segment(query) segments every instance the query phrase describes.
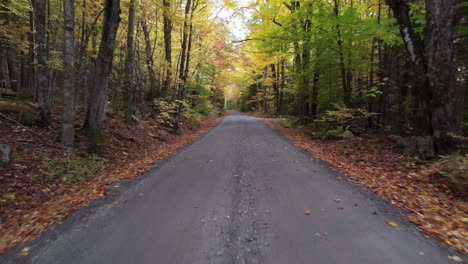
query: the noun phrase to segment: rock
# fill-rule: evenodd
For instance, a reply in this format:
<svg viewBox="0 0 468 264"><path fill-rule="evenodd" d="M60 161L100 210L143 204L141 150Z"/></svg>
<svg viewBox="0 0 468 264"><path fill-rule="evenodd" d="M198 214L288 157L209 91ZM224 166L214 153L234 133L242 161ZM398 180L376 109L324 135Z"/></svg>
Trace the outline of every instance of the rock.
<svg viewBox="0 0 468 264"><path fill-rule="evenodd" d="M400 146L403 147L407 148L410 147L411 144L410 139L406 138L396 135L389 135L388 137Z"/></svg>
<svg viewBox="0 0 468 264"><path fill-rule="evenodd" d="M414 142L415 152L420 158L425 159L431 159L435 157L435 152L434 145L432 137L428 136L414 136L413 135L412 140Z"/></svg>
<svg viewBox="0 0 468 264"><path fill-rule="evenodd" d="M354 134L350 131L349 130L345 130L341 136L344 139L353 139L355 138Z"/></svg>
<svg viewBox="0 0 468 264"><path fill-rule="evenodd" d="M5 144L0 144L0 151L2 155L2 162L5 164L9 163L10 159L10 155L11 149L9 145Z"/></svg>
<svg viewBox="0 0 468 264"><path fill-rule="evenodd" d="M432 136L421 136L403 137L395 135L390 135L389 138L396 142L399 146L403 147L410 152L414 154L423 159L430 159L435 157L435 151Z"/></svg>

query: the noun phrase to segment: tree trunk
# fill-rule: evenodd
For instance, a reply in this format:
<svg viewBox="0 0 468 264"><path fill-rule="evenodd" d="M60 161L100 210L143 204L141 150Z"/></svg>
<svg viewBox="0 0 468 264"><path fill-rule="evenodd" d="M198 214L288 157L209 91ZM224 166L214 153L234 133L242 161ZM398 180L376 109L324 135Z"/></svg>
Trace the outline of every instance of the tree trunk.
<svg viewBox="0 0 468 264"><path fill-rule="evenodd" d="M74 81L75 74L74 63L75 41L74 27L75 13L75 0L64 0L64 80L63 89L64 93L63 98L63 111L62 134L62 141L64 145L69 146L73 145L75 134L74 122L75 104L75 79Z"/></svg>
<svg viewBox="0 0 468 264"><path fill-rule="evenodd" d="M95 68L94 72L93 83L90 88L90 97L85 125L90 131L93 140L98 140L102 137L101 130L104 117L107 98L108 77L112 69L113 56L115 47L115 42L117 30L120 22L120 0L106 0L105 4L104 19L101 41Z"/></svg>
<svg viewBox="0 0 468 264"><path fill-rule="evenodd" d="M267 113L268 108L267 107L268 104L267 99L267 87L266 83L268 68L267 66L264 67L263 80L262 88L263 92L262 107L264 113Z"/></svg>
<svg viewBox="0 0 468 264"><path fill-rule="evenodd" d="M125 120L128 124L131 122L135 104L135 88L136 88L134 75L135 69L135 50L134 46L135 18L135 0L130 0L129 14L128 19L127 41L126 64L126 95L125 116Z"/></svg>
<svg viewBox="0 0 468 264"><path fill-rule="evenodd" d="M346 106L350 106L350 95L351 91L347 85L348 84L347 80L346 69L344 59L344 54L342 40L340 26L338 19L339 19L339 5L338 0L334 0L334 14L337 21L336 25L337 35L337 42L339 54L340 68L342 85L343 93L343 101Z"/></svg>
<svg viewBox="0 0 468 264"><path fill-rule="evenodd" d="M45 0L34 0L33 5L35 16L35 31L37 68L36 73L36 89L37 99L40 109L40 124L43 126L48 126L51 120L49 88L49 77L47 63L47 41L46 18L46 5Z"/></svg>
<svg viewBox="0 0 468 264"><path fill-rule="evenodd" d="M279 100L278 115L284 114L283 113L283 107L284 95L283 91L286 86L286 82L285 67L285 61L283 58L280 63L281 73L281 78L279 90Z"/></svg>
<svg viewBox="0 0 468 264"><path fill-rule="evenodd" d="M420 91L423 113L428 125L427 133L431 135L434 141L434 146L437 153L442 154L449 152L451 148L449 140L448 133L454 128L454 105L453 101L454 87L454 79L452 63L453 49L454 11L456 0L430 0L426 1L426 25L425 48L419 36L415 32L409 14L410 9L409 0L386 0L387 5L392 9L396 19L400 26L400 31L401 35L411 59L415 65L417 81L417 90Z"/></svg>
<svg viewBox="0 0 468 264"><path fill-rule="evenodd" d="M36 44L35 35L35 12L31 9L29 13L30 15L29 27L30 31L28 35L29 47L29 51L27 63L27 71L24 78L25 82L23 96L25 98L29 98L37 100L36 95L36 66L35 68L36 53L35 42Z"/></svg>
<svg viewBox="0 0 468 264"><path fill-rule="evenodd" d="M272 65L271 63L271 68L272 74L271 74L273 81L273 82L272 86L275 98L274 103L275 110L275 114L277 114L279 109L279 89L278 76L275 63L273 63Z"/></svg>
<svg viewBox="0 0 468 264"><path fill-rule="evenodd" d="M454 10L457 0L426 0L426 27L425 46L427 57L427 74L428 84L431 90L431 98L429 102L429 106L431 113L432 134L434 141L437 153L446 153L450 151L449 141L447 133L453 131L455 126L454 102L455 86L455 82L453 64L453 34L455 23L455 14Z"/></svg>
<svg viewBox="0 0 468 264"><path fill-rule="evenodd" d="M311 113L311 105L310 82L310 78L309 74L310 70L311 55L310 38L310 31L312 24L309 19L305 19L303 25L303 31L304 37L302 57L302 70L301 72L303 81L302 82L302 91L303 89L302 96L304 97L301 101L303 105L301 108L303 113L302 116L306 116L310 117ZM312 12L307 7L306 5L307 13Z"/></svg>
<svg viewBox="0 0 468 264"><path fill-rule="evenodd" d="M0 37L0 84L1 84L3 88L10 89L11 87L10 70L9 72L8 58L7 60L8 54L8 44L5 40L5 39Z"/></svg>
<svg viewBox="0 0 468 264"><path fill-rule="evenodd" d="M160 97L160 90L159 83L156 78L154 67L154 62L151 43L149 30L148 29L147 24L145 19L143 18L141 22L142 28L142 30L144 34L145 41L146 59L147 68L150 81L151 90L150 95L150 99L153 99L155 97Z"/></svg>
<svg viewBox="0 0 468 264"><path fill-rule="evenodd" d="M172 27L173 29L172 21L169 14L171 9L171 5L170 0L163 0L164 11L163 18L163 22L164 26L163 31L164 35L165 57L166 63L165 68L166 66L166 76L161 94L162 97L166 97L172 83Z"/></svg>
<svg viewBox="0 0 468 264"><path fill-rule="evenodd" d="M188 40L187 55L185 68L183 81L185 82L188 80L188 76L190 67L191 54L193 37L193 16L196 8L197 8L199 1L197 0L193 6L191 11L190 20L190 24Z"/></svg>
<svg viewBox="0 0 468 264"><path fill-rule="evenodd" d="M186 62L187 49L189 34L189 16L191 8L191 0L187 0L185 8L185 13L183 29L181 48L181 56L180 60L178 93L179 92L178 96L180 100L183 100L185 96L186 83L184 82L186 81L184 77Z"/></svg>
<svg viewBox="0 0 468 264"><path fill-rule="evenodd" d="M320 75L320 71L316 64L314 71L313 80L312 99L312 107L311 112L312 118L315 118L317 116L318 102L318 86Z"/></svg>

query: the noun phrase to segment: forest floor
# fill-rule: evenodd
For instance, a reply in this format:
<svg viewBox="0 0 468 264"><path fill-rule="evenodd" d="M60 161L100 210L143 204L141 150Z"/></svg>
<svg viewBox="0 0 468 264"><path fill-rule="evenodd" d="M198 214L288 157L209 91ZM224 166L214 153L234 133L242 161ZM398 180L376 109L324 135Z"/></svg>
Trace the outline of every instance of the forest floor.
<svg viewBox="0 0 468 264"><path fill-rule="evenodd" d="M436 236L445 243L464 253L468 253L468 203L466 197L466 193L462 193L453 188L448 178L440 175L433 169L434 161L425 161L416 159L409 154L403 152L386 136L381 133L371 133L349 140L321 140L311 137L312 130L308 128L287 128L281 125L281 119L263 118L263 122L284 135L297 146L328 163L334 168L347 174L351 180L368 188L375 193L387 199L392 203L407 210L409 214L407 220L416 224L418 229L428 235Z"/></svg>
<svg viewBox="0 0 468 264"><path fill-rule="evenodd" d="M185 145L192 142L220 122L223 118L205 118L199 126L189 127L185 126L177 136L157 124L156 120L143 120L137 125L127 125L120 118L108 117L105 123L104 133L106 140L105 154L98 158L88 154L87 138L83 130L77 127L75 147L71 151L58 143L61 115L57 112L51 126L45 129L36 127L27 128L22 127L7 119L15 119L14 115L0 117L0 144L8 144L11 148L11 161L7 164L0 163L0 254L17 244L33 239L52 223L59 223L69 214L87 205L96 198L106 195L108 185L114 182L139 176L146 172L159 160L172 154ZM68 166L72 173L68 175L64 168ZM85 116L81 115L77 123L82 123Z"/></svg>

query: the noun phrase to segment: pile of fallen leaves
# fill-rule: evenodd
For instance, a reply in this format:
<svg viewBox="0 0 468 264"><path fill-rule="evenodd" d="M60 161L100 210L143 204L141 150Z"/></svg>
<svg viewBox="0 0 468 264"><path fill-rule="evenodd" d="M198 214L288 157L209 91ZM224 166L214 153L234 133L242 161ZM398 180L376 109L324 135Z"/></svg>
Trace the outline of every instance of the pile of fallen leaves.
<svg viewBox="0 0 468 264"><path fill-rule="evenodd" d="M380 134L373 134L350 140L332 141L325 141L311 138L309 128L284 128L278 119L263 119L269 126L281 132L297 146L327 162L332 166L347 174L351 180L363 185L397 205L409 211L409 220L417 225L418 229L427 234L435 235L447 244L464 253L468 253L468 203L464 197L453 191L447 178L442 176L434 179L433 162L421 161L413 158L409 155L401 152L389 139Z"/></svg>
<svg viewBox="0 0 468 264"><path fill-rule="evenodd" d="M61 159L66 158L70 151L57 142L59 137L61 115L57 114L50 127L45 129L36 127L24 128L4 118L0 118L0 143L11 145L11 159L9 164L0 164L0 254L15 245L33 239L52 223L59 223L69 214L87 205L93 200L105 194L108 185L119 180L137 177L148 171L150 166L159 160L171 154L184 145L193 141L219 122L222 118L209 118L204 121L202 126L194 130L184 129L177 135L171 134L154 120L143 120L137 125L127 125L121 119L109 117L106 121L104 131L106 142L105 163L97 169L95 176L78 181L68 182L59 177L51 179L44 178L48 168L43 164L45 159ZM84 158L88 156L87 150L88 146L84 132L77 128L77 135L76 144L72 151L75 156ZM8 118L15 119L14 115Z"/></svg>

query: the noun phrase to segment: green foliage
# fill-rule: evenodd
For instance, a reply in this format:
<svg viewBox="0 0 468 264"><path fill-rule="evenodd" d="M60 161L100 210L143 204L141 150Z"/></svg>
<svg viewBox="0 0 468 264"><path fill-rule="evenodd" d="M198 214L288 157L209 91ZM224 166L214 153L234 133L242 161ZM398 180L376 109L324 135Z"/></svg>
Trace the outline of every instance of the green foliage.
<svg viewBox="0 0 468 264"><path fill-rule="evenodd" d="M288 128L296 128L301 126L301 122L299 118L287 118L282 120L281 121L280 123L283 127Z"/></svg>
<svg viewBox="0 0 468 264"><path fill-rule="evenodd" d="M30 32L29 25L29 13L31 10L31 0L10 0L6 1L0 1L0 41L0 45L13 44L23 51L27 51L28 42L23 40L21 37L22 34L26 34ZM2 42L7 42L5 43L1 43Z"/></svg>
<svg viewBox="0 0 468 264"><path fill-rule="evenodd" d="M311 136L322 140L337 140L342 139L343 130L341 129L322 129L324 128L317 130L312 132Z"/></svg>
<svg viewBox="0 0 468 264"><path fill-rule="evenodd" d="M190 108L183 112L184 124L187 128L192 130L200 128L200 127L202 123L202 114L200 114L197 110Z"/></svg>
<svg viewBox="0 0 468 264"><path fill-rule="evenodd" d="M180 126L180 118L189 107L188 103L185 101L177 100L171 101L167 101L160 99L155 99L153 102L153 107L157 115L156 117L159 123L167 128L176 129Z"/></svg>
<svg viewBox="0 0 468 264"><path fill-rule="evenodd" d="M72 154L66 157L50 159L49 157L44 158L40 168L43 174L43 180L48 181L59 179L65 182L74 182L83 180L94 176L97 169L101 167L104 163L105 159L100 157L96 155L91 155L87 157L78 157Z"/></svg>
<svg viewBox="0 0 468 264"><path fill-rule="evenodd" d="M7 200L15 200L16 198L16 193L9 193L4 195L3 194L3 198Z"/></svg>
<svg viewBox="0 0 468 264"><path fill-rule="evenodd" d="M364 96L366 97L370 97L375 98L379 95L383 93L378 89L378 88L374 86L367 90Z"/></svg>
<svg viewBox="0 0 468 264"><path fill-rule="evenodd" d="M465 192L468 192L468 155L455 154L451 156L442 157L442 159L435 164L438 172L442 175L449 178L455 187Z"/></svg>
<svg viewBox="0 0 468 264"><path fill-rule="evenodd" d="M348 130L354 133L360 133L364 131L367 126L369 118L375 116L375 113L371 113L366 110L362 108L350 108L342 105L334 104L334 110L327 110L320 120L317 120L324 124L326 128L333 130L337 129Z"/></svg>
<svg viewBox="0 0 468 264"><path fill-rule="evenodd" d="M166 127L173 130L174 132L178 132L183 122L187 128L191 129L195 129L201 126L202 120L199 106L198 104L196 108L192 108L186 101L179 100L175 100L170 102L159 99L155 99L153 102L153 107L156 113L156 118L162 126ZM210 107L207 101L206 108Z"/></svg>

